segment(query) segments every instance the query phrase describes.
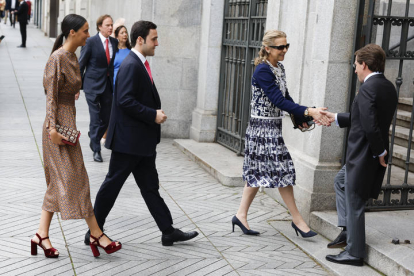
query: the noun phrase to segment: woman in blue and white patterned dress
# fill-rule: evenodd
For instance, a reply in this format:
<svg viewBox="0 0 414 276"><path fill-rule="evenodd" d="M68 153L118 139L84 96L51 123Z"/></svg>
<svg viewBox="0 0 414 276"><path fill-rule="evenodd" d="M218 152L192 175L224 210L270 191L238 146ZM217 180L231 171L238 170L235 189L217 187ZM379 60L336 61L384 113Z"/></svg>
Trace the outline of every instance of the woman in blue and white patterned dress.
<svg viewBox="0 0 414 276"><path fill-rule="evenodd" d="M286 86L284 66L279 61L283 61L289 47L285 33L277 30L270 30L265 33L262 43L262 47L255 61L256 68L252 78L251 116L245 138L245 152L243 170L243 178L246 183L238 213L232 218L233 232L234 225L238 225L245 234L258 236L259 232L251 230L247 222L247 212L256 194L260 187L269 188L278 188L281 195L292 216L292 227L304 237L310 237L316 235L308 226L298 211L294 197L293 188L296 179L295 170L292 160L282 136L282 126L283 110L298 116L309 115L318 120L327 120L319 112L322 108L310 108L296 104L290 96ZM304 123L303 128L309 127Z"/></svg>

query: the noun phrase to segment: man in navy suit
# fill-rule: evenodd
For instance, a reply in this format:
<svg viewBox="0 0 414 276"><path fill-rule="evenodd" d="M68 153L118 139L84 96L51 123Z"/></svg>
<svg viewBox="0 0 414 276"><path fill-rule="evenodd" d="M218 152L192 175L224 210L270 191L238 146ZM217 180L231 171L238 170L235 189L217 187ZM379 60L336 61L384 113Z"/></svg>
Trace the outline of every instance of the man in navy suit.
<svg viewBox="0 0 414 276"><path fill-rule="evenodd" d="M197 236L198 232L194 231L185 233L173 227L173 220L168 207L159 193L159 183L156 165L156 147L160 140L160 125L166 121L167 117L161 108L161 101L152 77L151 70L146 57L154 55L155 49L158 44L157 26L153 23L148 21L137 21L131 28L131 44L133 48L130 53L121 64L116 80L111 117L105 146L112 150L109 171L97 194L94 209L99 226L103 229L106 218L111 210L122 187L128 176L132 173L148 208L162 234L161 242L165 246L171 246L175 242L188 240ZM85 243L89 244L89 233L85 237Z"/></svg>
<svg viewBox="0 0 414 276"><path fill-rule="evenodd" d="M108 127L111 111L113 86L112 86L114 74L114 61L118 45L118 40L114 38L110 37L113 29L113 21L110 15L103 15L97 19L97 26L98 34L87 39L86 45L82 48L79 61L82 80L82 85L89 108L90 118L90 124L88 134L90 138L90 147L93 152L94 161L98 162L102 162L101 149L100 141Z"/></svg>

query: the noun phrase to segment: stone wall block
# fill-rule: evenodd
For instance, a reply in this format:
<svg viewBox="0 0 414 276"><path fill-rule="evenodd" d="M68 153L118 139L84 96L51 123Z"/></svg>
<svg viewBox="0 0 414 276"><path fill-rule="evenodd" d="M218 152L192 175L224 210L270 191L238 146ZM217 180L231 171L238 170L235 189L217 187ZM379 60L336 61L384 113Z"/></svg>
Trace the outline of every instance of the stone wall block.
<svg viewBox="0 0 414 276"><path fill-rule="evenodd" d="M176 58L172 56L170 57L161 57L157 56L157 48L156 51L155 56L149 59L152 74L158 90L159 90L159 93L162 93L164 89L179 89L181 85L181 81L183 70L183 63L182 59Z"/></svg>
<svg viewBox="0 0 414 276"><path fill-rule="evenodd" d="M181 82L180 87L183 89L190 89L194 91L196 91L198 86L198 70L197 72L198 66L198 62L194 61L194 59L182 59L182 67Z"/></svg>
<svg viewBox="0 0 414 276"><path fill-rule="evenodd" d="M331 42L330 55L330 61L344 61L349 60L353 58L353 54L352 52L353 48L354 34L355 28L351 26L353 26L357 16L357 1L350 2L346 1L335 1L334 12L334 18L332 28ZM344 26L349 26L345 29Z"/></svg>
<svg viewBox="0 0 414 276"><path fill-rule="evenodd" d="M161 57L188 58L198 59L199 55L199 31L200 33L199 27L193 26L184 28L180 27L164 26L160 26L157 28L159 45L156 51L156 56Z"/></svg>
<svg viewBox="0 0 414 276"><path fill-rule="evenodd" d="M174 1L154 1L154 17L157 18L158 25L175 26L182 27L199 26L201 23L201 10L202 0L176 0Z"/></svg>
<svg viewBox="0 0 414 276"><path fill-rule="evenodd" d="M161 126L161 136L165 138L179 138L177 139L184 138L188 138L189 136L190 127L190 123L186 121L182 121L174 119L170 119L165 123Z"/></svg>

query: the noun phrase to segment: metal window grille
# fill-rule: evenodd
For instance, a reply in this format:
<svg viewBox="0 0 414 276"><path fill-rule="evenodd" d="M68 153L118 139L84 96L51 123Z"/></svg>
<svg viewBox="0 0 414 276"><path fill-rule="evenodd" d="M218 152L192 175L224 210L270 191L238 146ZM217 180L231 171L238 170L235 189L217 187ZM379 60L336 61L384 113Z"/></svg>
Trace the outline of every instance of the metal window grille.
<svg viewBox="0 0 414 276"><path fill-rule="evenodd" d="M267 9L267 0L225 0L225 12L223 28L222 56L221 61L221 75L219 89L219 99L216 141L239 154L243 154L244 150L244 137L249 117L251 94L251 79L254 69L254 60L260 48L265 29Z"/></svg>

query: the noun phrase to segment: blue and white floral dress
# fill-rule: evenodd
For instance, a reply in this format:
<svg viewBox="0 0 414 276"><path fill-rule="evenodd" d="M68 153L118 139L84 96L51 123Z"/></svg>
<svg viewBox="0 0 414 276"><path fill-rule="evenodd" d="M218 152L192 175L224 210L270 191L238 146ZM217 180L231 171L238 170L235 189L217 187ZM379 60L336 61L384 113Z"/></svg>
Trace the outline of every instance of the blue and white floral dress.
<svg viewBox="0 0 414 276"><path fill-rule="evenodd" d="M283 111L286 111L297 116L303 116L306 107L296 104L289 95L286 85L285 71L282 64L278 63L276 67L269 62L258 64L252 78L252 88L251 115L245 138L245 152L243 168L243 179L247 182L247 186L252 187L277 188L291 185L295 185L296 174L293 162L282 137L282 119L284 115Z"/></svg>

